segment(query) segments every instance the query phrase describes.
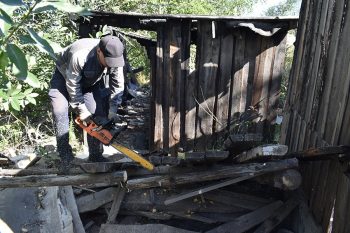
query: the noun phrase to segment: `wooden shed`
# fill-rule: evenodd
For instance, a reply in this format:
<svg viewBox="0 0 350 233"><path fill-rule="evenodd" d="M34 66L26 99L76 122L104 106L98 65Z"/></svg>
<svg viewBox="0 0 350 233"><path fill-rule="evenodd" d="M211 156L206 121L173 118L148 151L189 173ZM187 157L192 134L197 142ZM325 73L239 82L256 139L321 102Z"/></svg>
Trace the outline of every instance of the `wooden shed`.
<svg viewBox="0 0 350 233"><path fill-rule="evenodd" d="M180 150L191 151L203 151L215 148L222 144L223 139L233 122L241 120L242 114L250 110L256 111L258 116L254 120L255 124L249 126L246 131L253 133L261 133L266 140L270 137L269 130L271 123L275 119L284 64L286 39L287 31L297 27L297 18L251 18L183 15L158 15L120 14L95 12L88 21L81 21L80 28L80 35L85 38L93 31L104 25L140 30L148 30L157 32L156 42L141 37L136 38L146 49L151 62L151 78L152 94L151 98L150 149L162 149L174 155ZM195 65L194 69L190 70L191 61Z"/></svg>
<svg viewBox="0 0 350 233"><path fill-rule="evenodd" d="M310 0L304 0L302 4L293 65L289 82L289 88L287 102L285 110L286 112L283 127L282 143L288 144L291 151L296 151L308 148L332 145L350 145L350 100L349 96L350 78L349 68L350 60L350 51L349 40L350 32L349 1L339 0L335 1L327 0L314 1ZM349 218L350 214L350 181L347 175L349 163L345 161L332 160L334 161L306 162L302 163L303 179L303 186L309 201L309 205L316 219L322 226L324 232L332 232L341 233L350 232Z"/></svg>

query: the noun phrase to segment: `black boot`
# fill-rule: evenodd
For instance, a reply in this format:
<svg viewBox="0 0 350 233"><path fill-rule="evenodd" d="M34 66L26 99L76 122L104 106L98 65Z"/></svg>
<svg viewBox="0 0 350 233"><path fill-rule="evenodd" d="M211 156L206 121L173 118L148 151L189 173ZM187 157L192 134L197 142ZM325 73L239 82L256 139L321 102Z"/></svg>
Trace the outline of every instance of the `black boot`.
<svg viewBox="0 0 350 233"><path fill-rule="evenodd" d="M88 160L90 162L108 162L110 161L106 158L101 155L103 154L90 154Z"/></svg>
<svg viewBox="0 0 350 233"><path fill-rule="evenodd" d="M63 174L68 174L70 169L73 165L72 162L74 159L73 153L72 152L72 148L70 147L65 150L63 150L59 151L60 158L60 162L58 166L59 171Z"/></svg>

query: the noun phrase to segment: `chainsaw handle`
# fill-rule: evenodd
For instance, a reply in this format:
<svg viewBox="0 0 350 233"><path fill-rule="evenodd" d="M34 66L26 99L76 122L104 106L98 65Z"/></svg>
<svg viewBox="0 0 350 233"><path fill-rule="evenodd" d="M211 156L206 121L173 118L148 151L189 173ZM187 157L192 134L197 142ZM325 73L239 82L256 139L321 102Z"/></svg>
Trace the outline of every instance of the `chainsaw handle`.
<svg viewBox="0 0 350 233"><path fill-rule="evenodd" d="M98 125L92 120L88 121L85 125L84 123L78 116L75 120L76 123L85 131L91 136L97 139L102 143L105 145L109 145L110 144L112 139L113 139L113 136L108 130L104 129Z"/></svg>

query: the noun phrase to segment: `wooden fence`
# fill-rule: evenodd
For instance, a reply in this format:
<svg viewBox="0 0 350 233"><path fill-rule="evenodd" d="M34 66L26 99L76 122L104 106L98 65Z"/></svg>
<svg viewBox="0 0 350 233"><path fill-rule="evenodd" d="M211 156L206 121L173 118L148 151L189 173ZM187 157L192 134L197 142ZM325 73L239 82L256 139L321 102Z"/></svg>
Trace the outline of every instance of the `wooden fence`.
<svg viewBox="0 0 350 233"><path fill-rule="evenodd" d="M255 106L260 116L256 121L256 125L250 128L250 132L268 134L270 123L275 119L284 64L287 29L270 37L262 36L245 27L234 28L227 22L201 19L197 22L195 70L190 73L189 68L190 53L194 51L190 49L191 35L191 20L173 20L158 29L157 49L155 65L155 71L152 84L154 105L154 136L153 140L155 148L161 148L175 154L180 147L186 150L208 150L222 145L223 136L227 133L232 121L236 119L251 106Z"/></svg>
<svg viewBox="0 0 350 233"><path fill-rule="evenodd" d="M283 132L282 143L288 144L291 151L295 151L313 147L328 145L350 145L350 101L349 97L350 75L350 48L349 44L350 28L350 14L349 1L345 0L304 0L302 4L294 60L289 85L285 117L283 125ZM348 163L341 163L337 161L330 161L326 162L313 162L303 163L304 189L309 200L309 204L316 219L322 225L324 232L332 232L341 233L350 232L350 224L348 223L350 215L350 184L349 179L344 173L348 168Z"/></svg>

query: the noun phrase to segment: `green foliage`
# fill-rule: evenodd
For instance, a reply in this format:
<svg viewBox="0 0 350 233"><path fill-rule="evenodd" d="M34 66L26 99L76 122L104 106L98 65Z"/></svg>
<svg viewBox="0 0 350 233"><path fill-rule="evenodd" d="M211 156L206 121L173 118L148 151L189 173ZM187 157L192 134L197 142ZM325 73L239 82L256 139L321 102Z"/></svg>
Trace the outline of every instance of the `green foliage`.
<svg viewBox="0 0 350 233"><path fill-rule="evenodd" d="M266 11L266 15L269 16L295 16L299 15L299 11L301 2L301 0L286 0L286 1L278 5L271 7Z"/></svg>
<svg viewBox="0 0 350 233"><path fill-rule="evenodd" d="M32 25L31 21L35 21L35 17L40 17L41 13L46 11L61 10L72 13L81 12L86 13L85 9L71 4L63 0L49 1L42 1L36 0L23 2L19 0L15 1L0 0L0 73L1 77L0 82L0 90L2 94L0 101L0 110L7 111L19 111L28 104L37 104L35 99L39 94L32 92L34 88L41 88L40 80L35 69L36 60L47 54L53 59L55 59L55 54L50 42L44 37L42 32L37 33L35 29ZM34 53L32 46L36 46L40 52L36 50L33 57L29 55ZM33 65L28 65L28 59L31 59ZM22 95L29 92L32 95ZM47 63L52 65L52 62Z"/></svg>

